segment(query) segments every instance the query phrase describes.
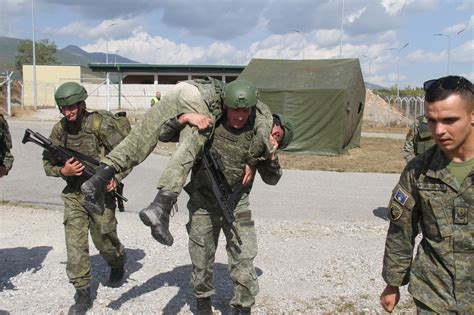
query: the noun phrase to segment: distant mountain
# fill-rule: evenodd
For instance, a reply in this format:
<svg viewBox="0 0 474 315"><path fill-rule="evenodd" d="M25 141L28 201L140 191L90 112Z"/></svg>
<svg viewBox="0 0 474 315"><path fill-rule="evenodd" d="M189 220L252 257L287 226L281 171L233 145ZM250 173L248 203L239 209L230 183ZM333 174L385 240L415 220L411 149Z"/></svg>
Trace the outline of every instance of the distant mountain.
<svg viewBox="0 0 474 315"><path fill-rule="evenodd" d="M364 82L367 89L374 90L386 89L385 87L371 83L367 82Z"/></svg>
<svg viewBox="0 0 474 315"><path fill-rule="evenodd" d="M89 53L83 50L79 47L74 45L70 45L60 50L67 53L72 55L79 56L89 59L94 60L89 63L95 62L98 63L106 63L107 55L104 53L97 52ZM117 54L109 53L108 56L108 63L138 63L138 62L121 56Z"/></svg>
<svg viewBox="0 0 474 315"><path fill-rule="evenodd" d="M57 51L56 56L62 65L79 65L86 66L90 63L105 63L107 54L94 52L95 53L89 53L74 45L70 45L62 49ZM0 72L7 71L15 71L15 57L17 53L17 47L23 39L5 37L0 36ZM137 62L116 54L108 54L109 63L137 63ZM16 70L14 75L15 79L19 78Z"/></svg>

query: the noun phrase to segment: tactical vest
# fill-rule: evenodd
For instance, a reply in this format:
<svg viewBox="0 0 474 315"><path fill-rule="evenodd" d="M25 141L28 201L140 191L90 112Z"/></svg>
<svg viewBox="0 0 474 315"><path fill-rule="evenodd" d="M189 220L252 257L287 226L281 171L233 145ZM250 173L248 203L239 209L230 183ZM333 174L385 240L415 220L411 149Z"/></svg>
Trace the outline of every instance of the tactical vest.
<svg viewBox="0 0 474 315"><path fill-rule="evenodd" d="M67 120L63 117L60 122L62 128L61 130L60 145L69 149L71 149L81 153L94 159L100 160L103 151L101 148L101 142L98 137L99 129L93 129L101 126L97 126L99 118L95 117L101 114L99 114L86 112L80 127L76 128L79 130L70 130Z"/></svg>
<svg viewBox="0 0 474 315"><path fill-rule="evenodd" d="M208 107L210 112L216 121L222 116L222 95L224 87L224 83L222 81L209 77L205 79L199 79L184 81L189 84L193 85L197 87L202 98Z"/></svg>
<svg viewBox="0 0 474 315"><path fill-rule="evenodd" d="M429 149L429 148L435 144L435 141L432 139L430 131L426 122L422 119L419 119L418 132L414 140L414 150L416 155L419 155L423 153Z"/></svg>

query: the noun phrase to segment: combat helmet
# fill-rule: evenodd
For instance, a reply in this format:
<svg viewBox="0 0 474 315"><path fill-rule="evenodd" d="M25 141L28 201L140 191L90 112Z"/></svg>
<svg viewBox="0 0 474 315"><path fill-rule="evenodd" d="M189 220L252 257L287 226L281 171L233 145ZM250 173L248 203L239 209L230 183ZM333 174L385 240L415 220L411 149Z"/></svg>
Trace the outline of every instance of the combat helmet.
<svg viewBox="0 0 474 315"><path fill-rule="evenodd" d="M258 89L251 83L247 81L243 80L235 80L225 86L224 90L223 95L224 104L229 107L237 109L241 109L250 108L256 106L258 99Z"/></svg>
<svg viewBox="0 0 474 315"><path fill-rule="evenodd" d="M56 103L60 110L64 106L70 106L82 101L86 100L88 96L85 88L81 85L75 82L66 82L58 87L54 95Z"/></svg>
<svg viewBox="0 0 474 315"><path fill-rule="evenodd" d="M287 147L290 144L294 137L293 126L290 120L286 117L282 115L278 114L273 114L273 118L274 124L276 123L280 125L283 128L284 132L284 136L280 144L279 149L283 149Z"/></svg>

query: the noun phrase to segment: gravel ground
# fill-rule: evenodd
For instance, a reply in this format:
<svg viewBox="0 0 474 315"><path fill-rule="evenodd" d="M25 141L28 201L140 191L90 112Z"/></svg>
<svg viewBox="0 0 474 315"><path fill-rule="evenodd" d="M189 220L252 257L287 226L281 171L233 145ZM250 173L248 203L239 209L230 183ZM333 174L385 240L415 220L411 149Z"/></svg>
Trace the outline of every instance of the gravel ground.
<svg viewBox="0 0 474 315"><path fill-rule="evenodd" d="M259 314L367 313L383 313L377 299L384 285L380 275L385 235L388 223L382 220L375 222L359 222L319 223L311 220L302 222L261 219L256 222L259 250L255 263L259 277L260 291L253 312ZM22 314L27 313L65 313L73 301L74 289L68 282L65 271L66 256L62 224L62 211L31 208L2 204L0 208L1 221L0 240L0 260L2 267L0 274L0 313ZM171 229L175 237L175 244L171 247L162 246L152 239L147 228L141 223L135 212L118 213L120 238L128 250L126 281L118 289L105 286L109 268L91 245L91 258L93 269L93 282L94 306L90 313L100 314L123 313L144 313L189 314L195 311L195 301L189 284L190 270L190 261L187 250L187 237L184 226L186 222L185 216L177 216L172 220ZM214 280L217 293L213 298L214 312L226 314L229 310L228 303L232 296L232 286L228 275L224 242L221 238L216 260ZM413 306L404 290L398 311L413 312Z"/></svg>

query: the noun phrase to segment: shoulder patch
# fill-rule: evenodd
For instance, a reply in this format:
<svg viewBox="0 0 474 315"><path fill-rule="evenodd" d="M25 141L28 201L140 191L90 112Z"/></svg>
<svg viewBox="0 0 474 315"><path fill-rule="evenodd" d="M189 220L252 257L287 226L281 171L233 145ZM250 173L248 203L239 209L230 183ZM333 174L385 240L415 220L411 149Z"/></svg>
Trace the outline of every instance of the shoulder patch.
<svg viewBox="0 0 474 315"><path fill-rule="evenodd" d="M403 190L399 185L393 196L394 200L395 200L403 206L405 205L405 204L408 200L410 198L408 194L405 192Z"/></svg>
<svg viewBox="0 0 474 315"><path fill-rule="evenodd" d="M402 215L404 211L404 207L402 207L396 203L392 202L389 206L388 213L389 219L392 221L397 221Z"/></svg>

